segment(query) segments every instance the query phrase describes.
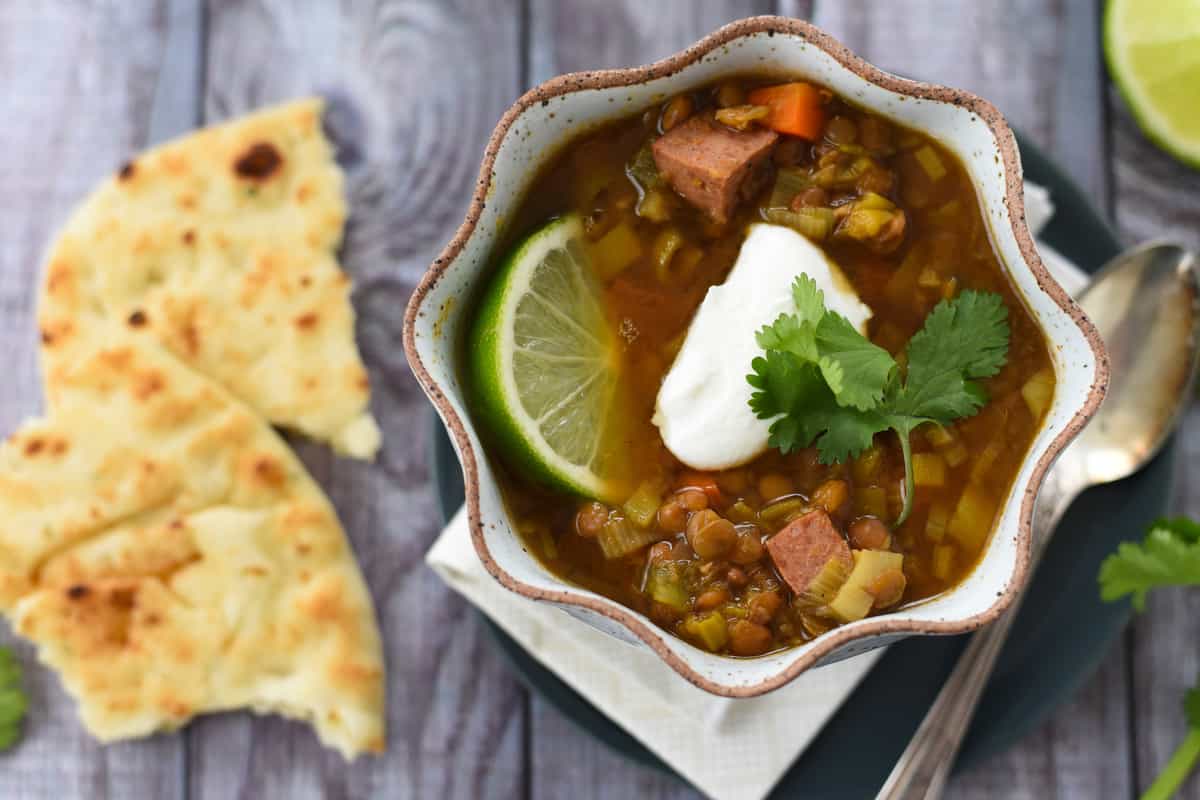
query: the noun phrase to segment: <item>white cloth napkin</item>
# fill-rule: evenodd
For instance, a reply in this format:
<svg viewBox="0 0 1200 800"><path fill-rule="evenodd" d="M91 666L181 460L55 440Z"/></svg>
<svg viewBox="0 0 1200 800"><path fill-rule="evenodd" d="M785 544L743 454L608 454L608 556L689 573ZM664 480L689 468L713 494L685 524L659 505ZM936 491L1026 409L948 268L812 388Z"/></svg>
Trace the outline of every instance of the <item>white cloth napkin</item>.
<svg viewBox="0 0 1200 800"><path fill-rule="evenodd" d="M649 650L620 642L552 606L540 604L507 591L486 572L472 547L465 510L458 511L426 556L427 563L454 589L469 599L538 660L707 795L718 800L758 800L766 795L884 652L878 650L805 673L781 689L764 696L737 700L710 695L682 679ZM1087 283L1085 274L1058 254L1038 244L1048 268L1072 294ZM1038 233L1054 212L1047 191L1030 183L1026 188L1027 216L1032 230ZM697 739L697 723L702 727L701 744Z"/></svg>

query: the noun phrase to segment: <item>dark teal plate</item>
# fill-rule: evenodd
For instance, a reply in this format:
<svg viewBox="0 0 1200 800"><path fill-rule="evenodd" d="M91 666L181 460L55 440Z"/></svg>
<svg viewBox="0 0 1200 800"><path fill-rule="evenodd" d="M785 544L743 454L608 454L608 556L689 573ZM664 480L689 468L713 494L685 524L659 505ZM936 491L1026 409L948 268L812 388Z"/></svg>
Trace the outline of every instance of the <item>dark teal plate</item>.
<svg viewBox="0 0 1200 800"><path fill-rule="evenodd" d="M1129 605L1101 603L1095 581L1100 562L1123 541L1139 538L1147 523L1164 512L1170 494L1174 441L1141 472L1122 482L1089 490L1068 511L1044 558L964 744L955 769L968 767L1004 750L1042 722L1093 673L1129 618ZM892 646L778 784L772 796L874 797L952 668L966 637L917 637ZM1086 271L1094 271L1119 251L1117 238L1075 184L1033 145L1021 138L1019 142L1027 178L1049 189L1057 210L1042 238ZM486 623L520 679L590 734L636 762L670 772L667 765L528 654L493 623ZM432 467L441 507L447 517L463 503L463 485L458 461L442 427L433 416Z"/></svg>

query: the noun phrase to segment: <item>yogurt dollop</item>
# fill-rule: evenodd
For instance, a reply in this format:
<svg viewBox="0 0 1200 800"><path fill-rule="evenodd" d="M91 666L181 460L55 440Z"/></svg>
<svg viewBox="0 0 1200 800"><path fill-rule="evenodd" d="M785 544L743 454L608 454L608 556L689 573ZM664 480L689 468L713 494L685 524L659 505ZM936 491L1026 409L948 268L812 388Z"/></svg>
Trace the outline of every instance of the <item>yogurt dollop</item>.
<svg viewBox="0 0 1200 800"><path fill-rule="evenodd" d="M668 449L682 462L698 470L725 470L748 462L767 450L771 420L758 419L748 405L753 390L746 380L753 359L762 353L754 337L761 327L771 323L782 313L794 313L791 286L800 274L808 275L824 293L826 307L846 317L864 335L872 310L861 301L841 269L807 238L788 227L760 223L752 225L726 282L710 289L692 320L682 346L658 393L653 421Z"/></svg>

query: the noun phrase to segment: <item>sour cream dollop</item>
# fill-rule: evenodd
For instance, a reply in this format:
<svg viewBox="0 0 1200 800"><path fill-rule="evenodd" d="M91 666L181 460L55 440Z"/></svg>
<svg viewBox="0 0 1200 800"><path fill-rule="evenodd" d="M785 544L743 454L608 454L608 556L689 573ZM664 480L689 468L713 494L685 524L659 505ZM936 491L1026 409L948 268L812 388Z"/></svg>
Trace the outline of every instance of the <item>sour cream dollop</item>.
<svg viewBox="0 0 1200 800"><path fill-rule="evenodd" d="M824 293L826 307L841 314L864 334L872 310L861 301L841 269L807 238L787 227L762 223L752 225L729 275L723 284L711 287L691 322L682 346L658 393L654 420L668 449L683 463L700 470L724 470L749 462L767 449L771 420L758 419L748 405L753 388L745 381L753 359L762 353L754 337L759 328L774 321L780 314L795 312L790 288L798 275L807 274Z"/></svg>

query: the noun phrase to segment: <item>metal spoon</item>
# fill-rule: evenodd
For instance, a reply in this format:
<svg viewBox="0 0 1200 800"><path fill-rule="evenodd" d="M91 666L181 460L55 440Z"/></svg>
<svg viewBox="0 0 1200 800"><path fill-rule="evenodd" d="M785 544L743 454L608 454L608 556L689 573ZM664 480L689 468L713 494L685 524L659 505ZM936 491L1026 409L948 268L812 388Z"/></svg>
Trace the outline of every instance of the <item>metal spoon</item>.
<svg viewBox="0 0 1200 800"><path fill-rule="evenodd" d="M1107 264L1077 299L1109 347L1111 379L1105 402L1089 424L1049 472L1040 493L1033 520L1032 565L1036 566L1059 520L1076 497L1087 487L1118 480L1133 474L1155 455L1174 429L1191 396L1200 352L1200 291L1192 253L1174 244L1151 244L1128 251ZM935 701L880 792L876 800L935 800L941 797L957 753L1024 596L1023 588L1005 614L973 636Z"/></svg>

